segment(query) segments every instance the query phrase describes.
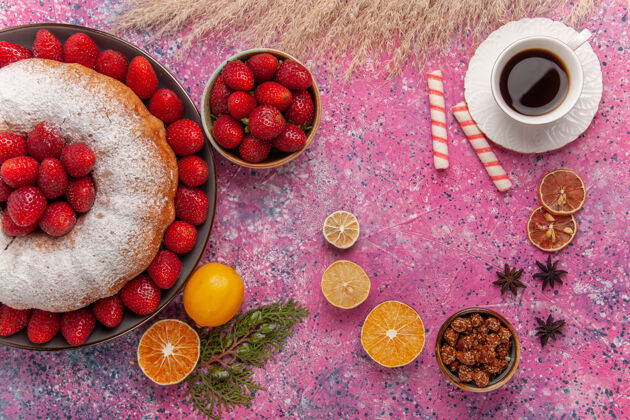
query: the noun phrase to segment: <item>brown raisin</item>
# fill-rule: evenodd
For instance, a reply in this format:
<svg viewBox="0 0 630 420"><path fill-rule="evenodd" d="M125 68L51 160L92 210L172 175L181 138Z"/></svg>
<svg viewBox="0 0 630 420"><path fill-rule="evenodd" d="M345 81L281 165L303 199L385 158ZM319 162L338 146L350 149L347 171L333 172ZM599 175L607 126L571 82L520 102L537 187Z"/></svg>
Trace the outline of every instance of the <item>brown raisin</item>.
<svg viewBox="0 0 630 420"><path fill-rule="evenodd" d="M493 333L486 335L486 344L494 348L500 344L500 340L498 335L494 333Z"/></svg>
<svg viewBox="0 0 630 420"><path fill-rule="evenodd" d="M481 326L483 323L483 317L479 314L477 313L473 313L470 318L472 326L476 328L477 327Z"/></svg>
<svg viewBox="0 0 630 420"><path fill-rule="evenodd" d="M495 351L496 351L497 358L501 359L505 359L509 354L509 350L507 344L503 343L497 346Z"/></svg>
<svg viewBox="0 0 630 420"><path fill-rule="evenodd" d="M450 364L449 367L450 371L454 373L457 373L458 369L460 366L460 362L456 360Z"/></svg>
<svg viewBox="0 0 630 420"><path fill-rule="evenodd" d="M486 324L484 323L477 327L477 332L478 334L487 335L489 332L489 330Z"/></svg>
<svg viewBox="0 0 630 420"><path fill-rule="evenodd" d="M489 363L496 358L496 354L493 348L487 345L485 345L480 347L479 352L479 363L485 363L483 364Z"/></svg>
<svg viewBox="0 0 630 420"><path fill-rule="evenodd" d="M489 317L486 321L486 324L490 330L497 332L501 326L501 324L499 320L493 317Z"/></svg>
<svg viewBox="0 0 630 420"><path fill-rule="evenodd" d="M451 346L455 347L459 336L457 332L456 332L451 328L447 328L443 336L445 341Z"/></svg>
<svg viewBox="0 0 630 420"><path fill-rule="evenodd" d="M483 369L487 372L491 374L496 375L501 373L508 367L509 363L509 362L503 359L495 359L490 362L491 363L485 364L484 363Z"/></svg>
<svg viewBox="0 0 630 420"><path fill-rule="evenodd" d="M472 325L470 319L461 317L457 317L452 321L451 326L455 331L460 333L465 331L469 331L472 329Z"/></svg>
<svg viewBox="0 0 630 420"><path fill-rule="evenodd" d="M470 367L465 365L461 365L459 368L458 375L460 382L469 382L473 380L473 369Z"/></svg>
<svg viewBox="0 0 630 420"><path fill-rule="evenodd" d="M458 340L456 348L458 349L456 350L468 350L472 349L475 343L475 337L471 335L462 335Z"/></svg>
<svg viewBox="0 0 630 420"><path fill-rule="evenodd" d="M488 373L480 369L475 369L473 372L473 379L476 385L481 388L488 386L490 378L489 377Z"/></svg>
<svg viewBox="0 0 630 420"><path fill-rule="evenodd" d="M496 362L497 362L497 359L493 359L490 363L487 363L483 365L482 369L488 373L494 375L498 374L502 371Z"/></svg>
<svg viewBox="0 0 630 420"><path fill-rule="evenodd" d="M505 327L501 327L498 332L499 339L501 343L507 343L510 341L511 337L511 333L509 329Z"/></svg>
<svg viewBox="0 0 630 420"><path fill-rule="evenodd" d="M441 351L441 357L444 364L450 364L456 360L456 356L457 352L453 347L447 344L442 346Z"/></svg>
<svg viewBox="0 0 630 420"><path fill-rule="evenodd" d="M497 363L501 370L501 372L508 368L509 364L508 360L503 359L501 360L497 359Z"/></svg>
<svg viewBox="0 0 630 420"><path fill-rule="evenodd" d="M463 364L471 366L475 365L478 361L478 352L472 350L470 351L458 351L457 354L457 360L458 360Z"/></svg>

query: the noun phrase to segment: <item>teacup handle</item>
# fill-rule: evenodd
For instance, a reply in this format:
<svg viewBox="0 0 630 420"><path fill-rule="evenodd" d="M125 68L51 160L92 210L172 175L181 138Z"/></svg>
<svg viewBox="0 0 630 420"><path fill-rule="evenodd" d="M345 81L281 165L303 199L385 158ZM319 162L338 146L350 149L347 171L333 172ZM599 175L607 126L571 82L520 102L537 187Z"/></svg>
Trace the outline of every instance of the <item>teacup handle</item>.
<svg viewBox="0 0 630 420"><path fill-rule="evenodd" d="M584 29L567 42L566 43L572 50L576 50L578 48L586 42L592 37L592 33L587 29Z"/></svg>

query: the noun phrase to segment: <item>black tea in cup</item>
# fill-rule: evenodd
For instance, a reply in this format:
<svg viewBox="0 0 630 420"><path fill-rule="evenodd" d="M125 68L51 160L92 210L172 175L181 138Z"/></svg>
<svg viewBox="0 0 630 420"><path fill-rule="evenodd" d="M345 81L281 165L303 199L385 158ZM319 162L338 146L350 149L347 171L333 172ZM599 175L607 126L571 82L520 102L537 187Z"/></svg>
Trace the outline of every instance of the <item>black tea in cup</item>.
<svg viewBox="0 0 630 420"><path fill-rule="evenodd" d="M501 73L499 83L501 95L510 108L521 114L529 116L537 116L545 114L553 110L563 102L569 89L569 78L566 67L559 57L544 49L529 49L520 52L512 57L506 64Z"/></svg>

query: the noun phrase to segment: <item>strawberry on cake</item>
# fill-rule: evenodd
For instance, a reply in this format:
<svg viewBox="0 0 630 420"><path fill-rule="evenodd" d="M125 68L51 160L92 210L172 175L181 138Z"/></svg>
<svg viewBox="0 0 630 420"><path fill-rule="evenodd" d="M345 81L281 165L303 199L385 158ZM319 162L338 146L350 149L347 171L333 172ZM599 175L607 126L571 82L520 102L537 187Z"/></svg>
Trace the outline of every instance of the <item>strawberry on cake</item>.
<svg viewBox="0 0 630 420"><path fill-rule="evenodd" d="M88 67L108 67L115 56L96 61L97 48L89 63L69 64L38 58L18 61L0 68L0 132L10 135L20 158L6 167L4 178L14 185L0 184L0 197L22 190L4 210L0 209L0 221L9 207L15 210L7 220L16 222L11 235L0 229L0 302L14 310L31 309L54 312L65 312L78 310L96 301L116 294L123 286L146 270L158 253L166 230L175 218L175 198L178 176L177 160L167 141L163 123L149 112L135 93L121 82L100 74ZM61 145L52 141L30 148L19 140L40 129L43 122L54 127L65 141ZM50 323L65 329L82 316L80 310L64 315L61 321L55 316L34 311L41 319L40 326ZM42 39L35 56L60 54L58 47ZM45 329L37 330L28 326L34 342L44 342L50 338ZM197 224L201 219L200 215L181 208L182 220ZM119 298L114 297L99 304L99 312L107 313L105 304L122 308ZM190 184L197 185L205 180L203 170L199 175L188 168ZM159 108L161 102L171 103L173 99L166 93L155 100L154 107ZM175 114L163 114L169 123L182 115L176 106ZM193 193L185 191L187 201L200 199ZM74 53L72 49L65 48L66 59ZM135 80L136 74L126 74L127 79ZM194 169L196 162L192 160L187 165ZM132 298L122 295L123 302Z"/></svg>

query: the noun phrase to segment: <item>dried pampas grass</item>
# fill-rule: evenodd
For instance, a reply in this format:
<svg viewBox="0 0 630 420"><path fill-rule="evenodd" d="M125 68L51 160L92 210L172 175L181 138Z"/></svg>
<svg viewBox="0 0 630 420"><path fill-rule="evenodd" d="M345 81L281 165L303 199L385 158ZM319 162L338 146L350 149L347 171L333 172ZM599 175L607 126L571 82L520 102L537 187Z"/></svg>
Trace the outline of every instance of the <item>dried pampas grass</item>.
<svg viewBox="0 0 630 420"><path fill-rule="evenodd" d="M335 62L350 59L349 72L365 66L370 61L387 60L386 66L373 66L394 75L399 73L404 65L412 59L420 68L429 56L442 53L455 34L476 41L501 24L524 17L540 15L570 5L568 0L303 0L134 0L119 18L115 29L154 30L157 37L167 32L175 33L189 27L186 37L188 43L204 37L226 37L247 47L275 47L310 63L325 56L333 57ZM575 24L589 14L593 7L593 0L576 0L566 23Z"/></svg>

